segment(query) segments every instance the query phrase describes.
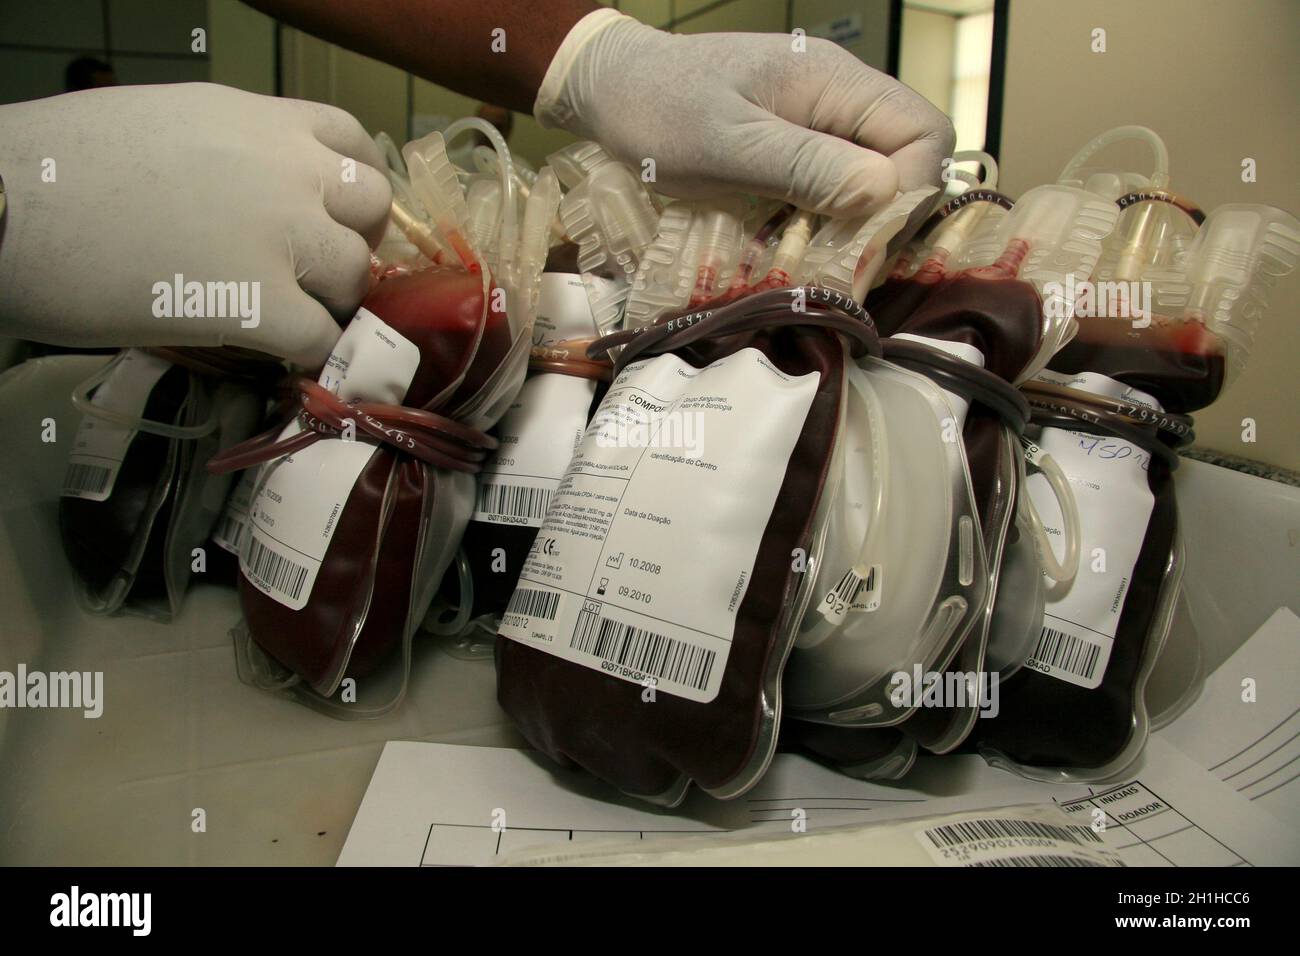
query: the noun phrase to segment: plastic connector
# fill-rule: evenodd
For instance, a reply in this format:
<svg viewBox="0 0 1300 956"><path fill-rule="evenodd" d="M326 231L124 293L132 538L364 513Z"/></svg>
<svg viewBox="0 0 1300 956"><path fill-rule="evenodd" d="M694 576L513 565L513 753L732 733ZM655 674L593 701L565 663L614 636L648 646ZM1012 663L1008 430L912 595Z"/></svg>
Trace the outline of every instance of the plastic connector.
<svg viewBox="0 0 1300 956"><path fill-rule="evenodd" d="M1261 315L1266 311L1269 294L1276 280L1294 270L1300 255L1300 223L1295 216L1275 208L1256 204L1231 204L1219 207L1210 213L1188 253L1185 272L1189 287L1184 319L1201 322L1223 339L1230 375L1234 376L1248 359Z"/></svg>
<svg viewBox="0 0 1300 956"><path fill-rule="evenodd" d="M598 168L613 160L598 143L587 141L579 141L553 153L547 157L547 163L554 171L559 181L566 190L572 190Z"/></svg>
<svg viewBox="0 0 1300 956"><path fill-rule="evenodd" d="M478 268L478 254L468 240L469 214L454 164L448 158L442 133L434 132L403 146L402 155L408 168L412 190L446 243L451 247L462 264L473 272Z"/></svg>
<svg viewBox="0 0 1300 956"><path fill-rule="evenodd" d="M631 278L636 271L641 253L654 239L658 216L640 182L631 171L621 164L610 162L600 166L567 194L560 204L560 216L568 235L579 247L578 264L582 272L607 272Z"/></svg>
<svg viewBox="0 0 1300 956"><path fill-rule="evenodd" d="M693 246L693 255L683 261L677 278L679 286L687 285L690 304L700 304L712 298L725 289L744 241L741 203L733 199L696 203L694 229L697 239Z"/></svg>
<svg viewBox="0 0 1300 956"><path fill-rule="evenodd" d="M485 250L484 257L491 269L495 272L498 266L496 259L501 212L501 186L497 177L481 174L470 178L465 191L465 199L468 215L466 234L472 246L477 250Z"/></svg>
<svg viewBox="0 0 1300 956"><path fill-rule="evenodd" d="M529 320L535 316L540 286L540 278L544 268L550 244L551 226L561 199L560 185L553 170L547 165L537 174L525 205L519 245L517 273Z"/></svg>
<svg viewBox="0 0 1300 956"><path fill-rule="evenodd" d="M885 207L867 219L846 220L831 224L818 233L805 258L803 271L806 283L833 290L861 302L886 261L889 241L901 232L916 209L938 191L935 187L927 186L901 194Z"/></svg>
<svg viewBox="0 0 1300 956"><path fill-rule="evenodd" d="M811 240L814 215L804 210L798 210L784 230L778 244L766 277L780 283L788 285L798 273Z"/></svg>
<svg viewBox="0 0 1300 956"><path fill-rule="evenodd" d="M1063 316L1073 317L1074 301L1066 301L1067 276L1077 282L1091 276L1100 256L1102 243L1115 227L1119 212L1115 204L1080 188L1057 185L1044 185L1032 189L1020 197L1001 225L999 239L1002 250L1023 249L1023 256L1016 274L1021 278L1032 283L1044 298L1045 309L1049 311L1048 297L1062 299L1056 305Z"/></svg>
<svg viewBox="0 0 1300 956"><path fill-rule="evenodd" d="M624 327L632 328L651 325L662 315L686 304L689 289L679 291L677 279L694 218L694 204L687 202L678 202L668 206L660 217L656 238L642 255L627 298Z"/></svg>

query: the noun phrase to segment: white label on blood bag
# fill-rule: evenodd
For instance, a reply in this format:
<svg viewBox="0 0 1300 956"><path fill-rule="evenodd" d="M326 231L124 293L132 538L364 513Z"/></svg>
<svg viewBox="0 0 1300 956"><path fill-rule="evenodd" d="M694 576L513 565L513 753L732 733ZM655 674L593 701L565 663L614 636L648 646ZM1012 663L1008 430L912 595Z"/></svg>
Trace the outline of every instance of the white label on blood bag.
<svg viewBox="0 0 1300 956"><path fill-rule="evenodd" d="M528 379L496 429L500 447L486 463L479 480L477 500L473 520L499 524L540 527L552 497L582 439L596 384L592 380L561 374L539 374Z"/></svg>
<svg viewBox="0 0 1300 956"><path fill-rule="evenodd" d="M581 275L567 273L545 273L540 277L537 311L534 327L534 344L551 344L564 340L594 337L597 333L587 292Z"/></svg>
<svg viewBox="0 0 1300 956"><path fill-rule="evenodd" d="M1057 823L1036 819L1033 813L1018 814L1012 809L997 817L961 816L946 824L918 829L915 836L936 865L954 867L1102 867L1124 865L1118 855L1107 847L1103 839L1088 826L1063 822Z"/></svg>
<svg viewBox="0 0 1300 956"><path fill-rule="evenodd" d="M264 467L264 479L253 500L251 511L252 532L241 556L241 569L245 577L261 591L293 611L304 607L351 490L377 447L358 433L355 441L327 437ZM363 307L342 333L319 378L320 383L345 400L362 400L400 404L421 360L418 347ZM283 439L303 430L295 420L279 435Z"/></svg>
<svg viewBox="0 0 1300 956"><path fill-rule="evenodd" d="M241 474L225 505L212 536L214 543L235 556L241 555L249 524L249 511L259 469L255 467L246 469Z"/></svg>
<svg viewBox="0 0 1300 956"><path fill-rule="evenodd" d="M741 604L753 574L757 551L819 381L819 372L796 377L780 372L760 351L746 348L699 370L671 354L633 363L618 376L593 419L546 515L501 624L501 635L591 669L692 701L709 702L718 694Z"/></svg>
<svg viewBox="0 0 1300 956"><path fill-rule="evenodd" d="M986 367L983 353L977 347L964 343L905 333L897 333L890 338L920 343L982 368ZM955 428L953 432L955 436L960 436L963 430L969 408L969 401L956 393L943 389L943 393L954 413Z"/></svg>
<svg viewBox="0 0 1300 956"><path fill-rule="evenodd" d="M65 497L74 497L97 501L107 500L111 494L128 449L139 430L87 414L80 422L69 458L61 494ZM95 390L90 399L91 405L135 418L142 417L152 391L166 372L173 367L171 363L139 349L128 349L123 353L106 379Z"/></svg>
<svg viewBox="0 0 1300 956"><path fill-rule="evenodd" d="M1042 632L1025 666L1080 687L1096 689L1102 682L1155 499L1148 483L1149 453L1123 439L1058 428L1044 428L1038 443L1041 453L1052 455L1068 479L1079 510L1081 540L1080 565L1070 588L1061 596L1049 591ZM1150 396L1094 372L1071 376L1048 371L1038 376L1041 380L1161 409ZM1062 537L1061 513L1053 491L1041 472L1029 475L1026 488L1052 540Z"/></svg>

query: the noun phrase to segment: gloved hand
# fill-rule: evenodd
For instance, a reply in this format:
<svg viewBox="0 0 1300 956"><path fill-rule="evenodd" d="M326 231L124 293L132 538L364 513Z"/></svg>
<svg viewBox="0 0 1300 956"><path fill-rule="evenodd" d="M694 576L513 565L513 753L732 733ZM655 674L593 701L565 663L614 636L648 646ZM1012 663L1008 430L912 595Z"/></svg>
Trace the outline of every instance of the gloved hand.
<svg viewBox="0 0 1300 956"><path fill-rule="evenodd" d="M106 88L0 107L0 166L10 207L0 243L0 333L58 344L92 346L232 344L265 351L312 368L323 364L340 332L336 320L350 317L368 289L369 249L383 235L391 191L378 149L351 115L330 106L263 96L209 84ZM175 285L178 273L184 281L204 283L204 317L185 315L185 301L163 301L160 284ZM207 283L244 283L244 313L214 315L228 300L224 288L209 302Z"/></svg>
<svg viewBox="0 0 1300 956"><path fill-rule="evenodd" d="M742 191L785 200L812 211L839 216L860 215L903 190L939 183L942 159L951 155L955 136L948 118L920 95L827 40L799 37L806 48L798 53L794 36L751 34L671 35L610 10L599 10L579 20L558 49L539 89L533 112L543 126L559 127L597 141L640 173L644 158L654 158L659 191L686 198Z"/></svg>

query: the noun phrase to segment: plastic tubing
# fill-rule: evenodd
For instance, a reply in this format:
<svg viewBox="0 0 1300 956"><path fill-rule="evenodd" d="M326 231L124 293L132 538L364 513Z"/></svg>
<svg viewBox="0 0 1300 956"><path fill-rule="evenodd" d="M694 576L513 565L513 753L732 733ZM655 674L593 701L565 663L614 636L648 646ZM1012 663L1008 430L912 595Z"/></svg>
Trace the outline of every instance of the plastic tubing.
<svg viewBox="0 0 1300 956"><path fill-rule="evenodd" d="M105 381L122 360L123 351L96 373L78 385L74 390L71 397L72 405L84 415L91 416L125 428L174 439L194 439L203 437L213 432L219 423L215 409L205 422L192 426L181 426L147 419L95 405L90 399L90 393Z"/></svg>
<svg viewBox="0 0 1300 956"><path fill-rule="evenodd" d="M795 213L795 207L788 203L781 206L758 230L753 237L745 246L729 287L729 291L749 286L755 264L766 248L769 238Z"/></svg>
<svg viewBox="0 0 1300 956"><path fill-rule="evenodd" d="M472 570L463 548L458 548L455 560L459 589L459 603L454 617L446 622L439 621L436 614L429 615L421 626L422 630L437 636L447 636L460 634L469 622L473 605L474 591Z"/></svg>
<svg viewBox="0 0 1300 956"><path fill-rule="evenodd" d="M476 146L472 151L472 159L477 171L495 175L499 175L499 166L495 149L489 146ZM520 195L521 199L526 200L536 179L536 173L530 173L517 164L514 169L515 177L515 186Z"/></svg>
<svg viewBox="0 0 1300 956"><path fill-rule="evenodd" d="M473 129L487 137L497 155L502 193L500 220L498 262L504 264L513 262L518 239L518 224L515 209L515 177L514 166L508 146L498 130L480 117L464 117L449 124L443 131L444 142L450 143L455 137Z"/></svg>
<svg viewBox="0 0 1300 956"><path fill-rule="evenodd" d="M851 570L861 580L865 580L870 574L868 559L873 552L888 492L889 480L889 469L885 468L874 475L873 494L869 506L866 526L856 561ZM871 389L867 389L867 401L874 407L875 415L867 414L878 422L884 418L884 412L879 399ZM887 435L883 431L879 438L884 448L880 459L888 461L889 449Z"/></svg>
<svg viewBox="0 0 1300 956"><path fill-rule="evenodd" d="M848 338L855 356L866 354L880 356L881 345L873 323L864 309L850 298L826 289L810 287L763 291L711 310L688 313L655 325L619 331L596 340L587 351L591 358L618 346L624 346L615 368L616 373L641 354L660 354L703 339L769 327L790 326L818 326L839 332Z"/></svg>
<svg viewBox="0 0 1300 956"><path fill-rule="evenodd" d="M1095 410L1079 404L1053 399L1041 399L1035 396L1028 396L1033 410L1031 420L1036 424L1117 437L1141 448L1162 461L1171 471L1177 468L1179 459L1175 451L1152 434L1130 424L1119 416Z"/></svg>
<svg viewBox="0 0 1300 956"><path fill-rule="evenodd" d="M285 365L279 360L235 346L204 347L182 346L150 346L142 350L167 361L206 376L235 379L258 385L273 385L285 372Z"/></svg>
<svg viewBox="0 0 1300 956"><path fill-rule="evenodd" d="M1177 439L1178 446L1189 444L1194 440L1193 421L1190 416L1160 411L1135 403L1039 381L1029 381L1019 386L1027 394L1062 400L1085 406L1090 406L1122 416L1140 425L1153 426Z"/></svg>
<svg viewBox="0 0 1300 956"><path fill-rule="evenodd" d="M1106 130L1089 141L1069 160L1058 177L1058 181L1062 182L1076 178L1078 172L1093 155L1113 143L1125 140L1139 140L1150 146L1154 157L1154 167L1150 180L1153 188L1162 189L1169 183L1169 161L1167 148L1159 135L1149 128L1137 125L1127 125Z"/></svg>
<svg viewBox="0 0 1300 956"><path fill-rule="evenodd" d="M1063 558L1058 561L1049 535L1029 495L1022 490L1019 496L1020 509L1033 536L1044 573L1058 585L1068 585L1077 574L1081 544L1081 524L1076 500L1065 474L1050 454L1042 454L1036 464L1049 483L1062 513L1062 537L1065 545Z"/></svg>
<svg viewBox="0 0 1300 956"><path fill-rule="evenodd" d="M979 188L995 189L999 179L999 169L995 157L981 150L963 150L953 153L954 163L969 162L978 162L982 167L983 175L972 184ZM964 181L970 182L971 180L962 177Z"/></svg>
<svg viewBox="0 0 1300 956"><path fill-rule="evenodd" d="M353 429L436 467L472 473L479 471L488 452L497 447L497 440L468 426L432 412L375 402L346 402L313 380L303 377L295 382L303 405L297 420L306 430L281 441L266 441L267 432L215 456L207 464L208 471L218 474L241 469L292 453L324 437L338 437L351 422Z"/></svg>
<svg viewBox="0 0 1300 956"><path fill-rule="evenodd" d="M1116 198L1116 204L1123 210L1142 203L1161 202L1174 206L1190 218L1195 225L1200 227L1207 217L1203 210L1189 199L1165 189L1141 189Z"/></svg>
<svg viewBox="0 0 1300 956"><path fill-rule="evenodd" d="M996 412L1017 434L1022 434L1030 416L1029 405L1025 397L1014 386L988 370L957 358L923 343L889 338L882 343L883 354L886 359L924 375L945 389L972 401L977 401Z"/></svg>
<svg viewBox="0 0 1300 956"><path fill-rule="evenodd" d="M383 156L388 170L392 171L404 176L406 175L406 166L401 154L400 150L390 135L382 131L373 136L373 141Z"/></svg>
<svg viewBox="0 0 1300 956"><path fill-rule="evenodd" d="M811 238L814 215L806 210L798 210L786 226L779 241L772 265L760 285L770 288L789 286L792 280L792 276L803 259Z"/></svg>
<svg viewBox="0 0 1300 956"><path fill-rule="evenodd" d="M979 203L990 203L1009 210L1014 206L1014 201L996 190L999 172L996 160L984 151L968 150L954 153L951 171L953 177L967 184L968 189L942 204L928 219L921 229L921 233L929 233L932 250L915 274L920 282L935 282L944 275L946 261L966 239L985 211L982 207L957 217L969 206ZM957 168L956 164L962 162L979 162L983 173L981 177Z"/></svg>
<svg viewBox="0 0 1300 956"><path fill-rule="evenodd" d="M1003 194L982 186L975 186L950 200L935 211L923 227L923 231L928 233L932 251L916 271L915 278L919 283L937 283L945 274L945 266L951 254L958 249L981 219L985 211L984 206L968 211L969 207L979 204L993 204L1009 210L1014 207L1014 201Z"/></svg>
<svg viewBox="0 0 1300 956"><path fill-rule="evenodd" d="M447 259L447 255L433 227L421 219L416 218L394 195L390 208L390 214L393 222L408 240L427 258L436 264L444 263Z"/></svg>
<svg viewBox="0 0 1300 956"><path fill-rule="evenodd" d="M609 361L590 359L586 353L596 339L590 338L566 340L547 345L535 345L530 348L529 371L557 373L596 380L610 381L613 367Z"/></svg>
<svg viewBox="0 0 1300 956"><path fill-rule="evenodd" d="M634 340L620 356L616 373L642 353L658 354L685 346L706 338L727 336L747 331L785 326L823 327L840 333L849 338L854 356L878 353L879 345L873 327L846 317L836 310L812 307L801 313L794 313L786 306L776 305L734 316L701 315L687 327L679 326L668 334Z"/></svg>
<svg viewBox="0 0 1300 956"><path fill-rule="evenodd" d="M1158 135L1151 129L1141 126L1121 126L1103 132L1084 145L1066 165L1058 178L1058 183L1075 179L1086 161L1099 151L1115 142L1132 139L1144 142L1151 148L1154 158L1154 169L1150 178L1150 186L1157 191L1165 189L1169 181L1167 148ZM1116 265L1116 277L1123 281L1132 281L1138 278L1147 258L1155 224L1155 212L1150 206L1130 215L1123 232L1124 245ZM1120 203L1121 210L1127 207L1124 203Z"/></svg>

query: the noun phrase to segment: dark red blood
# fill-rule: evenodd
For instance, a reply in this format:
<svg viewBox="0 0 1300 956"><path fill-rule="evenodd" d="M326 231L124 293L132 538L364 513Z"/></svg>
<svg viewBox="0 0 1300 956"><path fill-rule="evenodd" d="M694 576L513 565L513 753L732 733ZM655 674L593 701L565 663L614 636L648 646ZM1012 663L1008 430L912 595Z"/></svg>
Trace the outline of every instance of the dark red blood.
<svg viewBox="0 0 1300 956"><path fill-rule="evenodd" d="M295 612L262 593L241 576L241 602L254 640L271 656L300 675L318 690L330 690L343 667L349 676L362 676L382 661L401 640L407 625L425 496L433 491L428 466L381 445L363 470L346 503L305 607ZM378 284L362 305L420 348L421 359L403 405L423 408L462 373L477 336L483 301L481 278L453 268L433 267L417 273L389 278ZM449 412L474 393L498 367L510 348L510 329L505 312L491 311L477 352L453 398L437 410ZM387 514L383 506L391 478L393 495ZM353 630L358 621L363 621L354 643Z"/></svg>

